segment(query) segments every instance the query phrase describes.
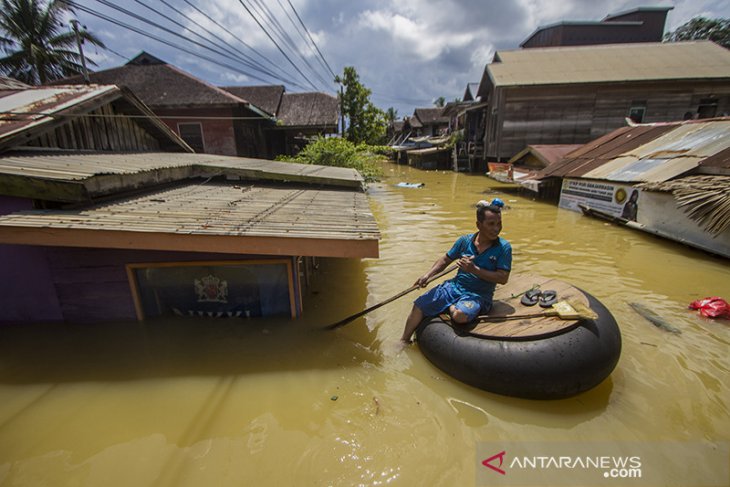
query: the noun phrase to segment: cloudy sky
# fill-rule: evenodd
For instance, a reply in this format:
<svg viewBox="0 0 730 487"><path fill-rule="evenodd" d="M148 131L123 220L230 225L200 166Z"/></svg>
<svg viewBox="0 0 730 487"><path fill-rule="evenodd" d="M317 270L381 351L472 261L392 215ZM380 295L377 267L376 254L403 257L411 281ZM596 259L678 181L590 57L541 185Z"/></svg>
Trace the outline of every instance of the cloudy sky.
<svg viewBox="0 0 730 487"><path fill-rule="evenodd" d="M673 30L695 16L730 18L730 3L726 0L493 0L73 0L82 7L75 13L80 22L105 42L109 51L86 46L87 55L102 69L117 66L144 50L209 82L218 85L285 84L287 92L320 91L334 93L337 88L329 71L340 74L345 66L355 66L361 82L373 92L372 101L381 108L396 107L399 116L410 115L415 107L429 107L441 95L448 101L463 96L467 83L479 81L484 68L496 50L514 49L538 27L562 21L600 20L607 15L645 6L671 6L665 31ZM325 61L320 58L312 44L306 41L310 34ZM92 12L127 26L121 26L95 16ZM155 37L151 38L132 31L129 27ZM128 13L113 9L111 5L126 9ZM308 29L302 30L297 15ZM146 23L145 19L168 30Z"/></svg>

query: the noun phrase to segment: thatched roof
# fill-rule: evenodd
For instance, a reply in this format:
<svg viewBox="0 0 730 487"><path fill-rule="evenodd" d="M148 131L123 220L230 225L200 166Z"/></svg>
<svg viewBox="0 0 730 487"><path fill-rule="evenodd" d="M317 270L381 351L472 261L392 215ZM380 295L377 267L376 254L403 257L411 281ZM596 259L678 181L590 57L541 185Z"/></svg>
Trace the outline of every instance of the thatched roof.
<svg viewBox="0 0 730 487"><path fill-rule="evenodd" d="M636 186L642 190L671 192L680 208L687 212L689 217L697 222L713 235L717 235L730 227L730 176L707 175L690 176L670 181L654 183L644 183Z"/></svg>
<svg viewBox="0 0 730 487"><path fill-rule="evenodd" d="M277 117L282 122L284 126L293 127L321 127L325 126L336 127L338 122L339 110L338 98L324 93L311 92L313 93L284 93Z"/></svg>
<svg viewBox="0 0 730 487"><path fill-rule="evenodd" d="M250 103L272 115L276 115L279 109L280 103L286 88L282 85L261 85L259 86L227 86L221 88L232 94Z"/></svg>

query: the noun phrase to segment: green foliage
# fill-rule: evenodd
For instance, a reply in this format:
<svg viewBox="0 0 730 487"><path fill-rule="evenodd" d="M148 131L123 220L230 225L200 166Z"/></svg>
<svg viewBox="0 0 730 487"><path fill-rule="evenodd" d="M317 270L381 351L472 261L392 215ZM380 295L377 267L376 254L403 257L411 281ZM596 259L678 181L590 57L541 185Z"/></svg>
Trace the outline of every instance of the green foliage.
<svg viewBox="0 0 730 487"><path fill-rule="evenodd" d="M445 146L447 148L452 148L464 140L464 130L462 129L452 132L450 135L448 141Z"/></svg>
<svg viewBox="0 0 730 487"><path fill-rule="evenodd" d="M346 139L335 137L318 137L307 145L294 157L277 157L278 160L308 164L353 168L359 171L367 181L376 180L381 174L380 163L391 149L383 146L370 146L366 144L355 144Z"/></svg>
<svg viewBox="0 0 730 487"><path fill-rule="evenodd" d="M372 92L360 83L358 75L354 67L349 66L344 68L342 77L338 76L335 80L344 86L344 93L340 95L343 114L347 117L349 122L346 132L346 138L356 144L364 143L375 144L384 142L386 132L387 120L386 113L372 104L369 98Z"/></svg>
<svg viewBox="0 0 730 487"><path fill-rule="evenodd" d="M445 98L442 96L434 100L434 105L437 107L444 107L445 105Z"/></svg>
<svg viewBox="0 0 730 487"><path fill-rule="evenodd" d="M63 23L65 15L72 10L62 0L0 0L0 44L7 55L0 59L0 73L29 84L39 84L80 73L82 69L76 43L76 37L69 27ZM96 46L105 47L100 40L85 30L78 34L85 41Z"/></svg>
<svg viewBox="0 0 730 487"><path fill-rule="evenodd" d="M665 35L665 40L670 42L694 40L710 40L726 48L730 48L730 19L719 18L717 19L709 19L702 17L695 17L675 30Z"/></svg>

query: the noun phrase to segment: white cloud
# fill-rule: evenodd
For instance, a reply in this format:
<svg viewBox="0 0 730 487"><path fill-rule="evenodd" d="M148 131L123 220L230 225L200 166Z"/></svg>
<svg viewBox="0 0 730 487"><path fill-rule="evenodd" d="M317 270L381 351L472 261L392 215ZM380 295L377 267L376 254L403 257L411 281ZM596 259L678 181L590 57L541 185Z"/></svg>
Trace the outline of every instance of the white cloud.
<svg viewBox="0 0 730 487"><path fill-rule="evenodd" d="M232 82L236 84L245 84L251 82L251 79L245 75L233 73L227 71L223 72L221 77L224 81L228 81Z"/></svg>
<svg viewBox="0 0 730 487"><path fill-rule="evenodd" d="M451 48L466 46L475 40L475 35L468 33L456 33L438 30L424 19L412 19L398 13L383 11L373 11L367 10L360 15L359 26L365 29L380 31L387 33L400 50L409 50L423 60L434 60L443 52Z"/></svg>

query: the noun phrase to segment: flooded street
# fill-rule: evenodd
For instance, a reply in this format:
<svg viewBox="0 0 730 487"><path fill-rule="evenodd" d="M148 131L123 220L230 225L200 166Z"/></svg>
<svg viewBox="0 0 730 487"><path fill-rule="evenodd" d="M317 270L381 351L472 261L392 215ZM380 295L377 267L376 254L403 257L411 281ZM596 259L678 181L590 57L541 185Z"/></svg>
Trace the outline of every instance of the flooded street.
<svg viewBox="0 0 730 487"><path fill-rule="evenodd" d="M616 227L512 192L485 176L423 171L385 163L385 178L367 190L382 234L379 259L321 261L320 271L304 297L304 317L299 320L222 321L210 320L74 325L7 326L0 328L0 485L172 485L474 485L480 442L684 442L711 446L730 440L730 323L703 319L686 307L694 299L717 295L730 300L730 262L629 229ZM623 350L619 364L609 379L591 391L563 401L532 401L498 396L464 385L432 366L414 345L398 354L395 347L415 293L391 303L332 333L318 330L410 287L461 234L475 231L474 202L497 196L507 202L502 235L514 246L513 273L527 272L566 280L596 296L614 315L622 330ZM661 485L692 485L692 469L726 469L728 458L719 457L691 467L668 457L664 465L643 465L662 479ZM628 303L640 303L681 331L678 335L658 328L636 313ZM395 187L401 181L426 183L421 189Z"/></svg>

